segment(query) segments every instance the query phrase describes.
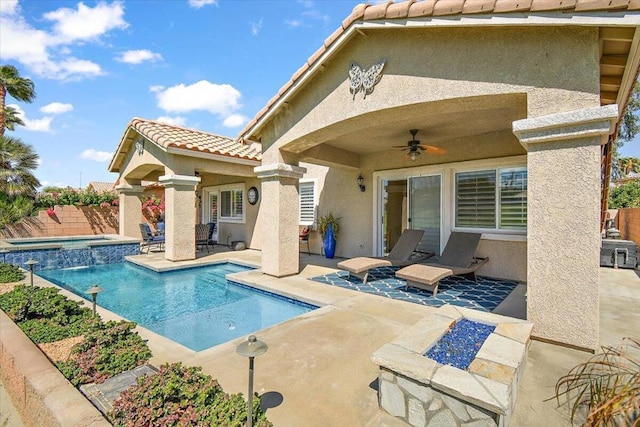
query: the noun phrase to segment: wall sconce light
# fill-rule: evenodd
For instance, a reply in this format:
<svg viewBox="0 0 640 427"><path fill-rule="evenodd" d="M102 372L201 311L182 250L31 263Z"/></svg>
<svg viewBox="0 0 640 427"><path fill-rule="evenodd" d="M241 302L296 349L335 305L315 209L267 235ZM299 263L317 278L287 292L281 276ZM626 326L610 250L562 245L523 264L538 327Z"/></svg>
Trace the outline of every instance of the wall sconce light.
<svg viewBox="0 0 640 427"><path fill-rule="evenodd" d="M357 182L361 192L365 192L366 187L365 187L364 183L364 179L361 173L360 173L357 178Z"/></svg>

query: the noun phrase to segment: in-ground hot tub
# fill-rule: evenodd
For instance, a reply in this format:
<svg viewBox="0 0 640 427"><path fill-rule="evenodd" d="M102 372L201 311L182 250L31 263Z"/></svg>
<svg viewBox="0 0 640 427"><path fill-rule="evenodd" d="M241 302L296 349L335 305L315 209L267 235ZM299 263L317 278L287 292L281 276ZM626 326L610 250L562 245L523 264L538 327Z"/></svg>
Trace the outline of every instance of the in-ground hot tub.
<svg viewBox="0 0 640 427"><path fill-rule="evenodd" d="M519 384L523 373L533 323L522 320L446 305L424 318L397 339L383 346L371 355L372 361L380 366L379 379L379 406L384 410L416 427L435 425L460 426L470 424L477 426L507 426L514 408ZM450 341L450 332L462 328L464 338L457 337Z"/></svg>
<svg viewBox="0 0 640 427"><path fill-rule="evenodd" d="M53 237L25 238L6 239L0 240L0 251L2 255L2 262L11 263L24 267L25 263L31 259L37 261L33 269L37 271L42 270L124 262L124 256L140 254L140 241L134 238L124 237L117 235L94 235L92 236L75 236Z"/></svg>

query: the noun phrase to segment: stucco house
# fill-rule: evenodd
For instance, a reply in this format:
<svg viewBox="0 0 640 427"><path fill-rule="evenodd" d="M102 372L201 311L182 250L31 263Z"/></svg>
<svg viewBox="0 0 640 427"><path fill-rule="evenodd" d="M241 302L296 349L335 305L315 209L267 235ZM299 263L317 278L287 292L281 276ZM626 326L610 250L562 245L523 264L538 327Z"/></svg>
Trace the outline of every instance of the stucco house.
<svg viewBox="0 0 640 427"><path fill-rule="evenodd" d="M522 1L502 0L427 0L357 6L338 28L234 139L135 118L126 129L109 169L120 174L121 235L138 235L140 180L158 180L166 185L167 259L180 260L194 258L193 225L217 217L220 243L239 238L262 252L262 272L279 278L299 273L299 225L314 223L319 213L332 212L342 218L337 256L381 255L389 250L403 227L426 229L421 247L441 252L452 230L482 232L479 255L491 258L479 274L527 282L527 318L535 323L534 335L540 339L591 350L598 348L598 277L601 218L610 149L640 68L640 2L625 0ZM245 196L253 186L259 193L256 204L250 204ZM358 175L364 178L364 192L357 183ZM412 128L423 149L413 142Z"/></svg>

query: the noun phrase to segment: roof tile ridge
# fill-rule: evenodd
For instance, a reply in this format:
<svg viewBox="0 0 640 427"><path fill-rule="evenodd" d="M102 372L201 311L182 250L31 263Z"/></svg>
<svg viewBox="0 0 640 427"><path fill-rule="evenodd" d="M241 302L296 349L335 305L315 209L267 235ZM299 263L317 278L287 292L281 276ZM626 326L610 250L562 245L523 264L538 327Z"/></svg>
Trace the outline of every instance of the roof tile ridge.
<svg viewBox="0 0 640 427"><path fill-rule="evenodd" d="M163 127L173 128L176 129L194 133L203 134L209 135L221 138L230 140L234 140L234 138L214 133L197 129L191 128L186 127L150 119L134 118L144 122L145 122Z"/></svg>
<svg viewBox="0 0 640 427"><path fill-rule="evenodd" d="M386 18L393 19L399 19L408 17L409 10L412 4L418 0L409 0L407 1L396 2L389 5L386 12Z"/></svg>

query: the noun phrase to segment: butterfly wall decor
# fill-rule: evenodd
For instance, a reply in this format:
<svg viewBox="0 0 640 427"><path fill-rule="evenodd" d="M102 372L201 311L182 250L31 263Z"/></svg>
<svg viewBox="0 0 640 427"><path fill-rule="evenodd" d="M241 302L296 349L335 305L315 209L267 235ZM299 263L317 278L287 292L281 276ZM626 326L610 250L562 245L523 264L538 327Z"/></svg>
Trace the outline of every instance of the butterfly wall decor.
<svg viewBox="0 0 640 427"><path fill-rule="evenodd" d="M368 70L364 70L359 64L352 62L349 68L350 86L350 91L353 95L353 99L355 99L356 94L362 90L364 93L364 99L369 94L373 92L374 86L378 83L382 76L382 70L385 64L386 60L381 60L381 61L371 66Z"/></svg>

